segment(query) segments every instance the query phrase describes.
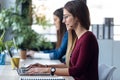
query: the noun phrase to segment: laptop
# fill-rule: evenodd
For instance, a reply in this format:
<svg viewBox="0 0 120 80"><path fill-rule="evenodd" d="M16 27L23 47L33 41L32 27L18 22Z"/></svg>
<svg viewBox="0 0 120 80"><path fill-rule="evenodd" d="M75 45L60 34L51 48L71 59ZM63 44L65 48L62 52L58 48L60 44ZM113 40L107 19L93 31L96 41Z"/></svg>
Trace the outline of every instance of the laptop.
<svg viewBox="0 0 120 80"><path fill-rule="evenodd" d="M26 67L20 67L22 68L18 68L16 69L19 76L50 76L52 74L48 73L39 73L33 74L29 74L25 73L30 69Z"/></svg>
<svg viewBox="0 0 120 80"><path fill-rule="evenodd" d="M20 67L22 68L15 67L15 69L17 72L19 76L50 76L52 74L48 73L41 73L31 74L27 74L26 72L30 69L26 67ZM9 54L10 58L13 58L13 56L10 50L9 50L7 45L6 44L6 49L8 52L8 56ZM12 61L15 66L17 65L15 63L13 59Z"/></svg>

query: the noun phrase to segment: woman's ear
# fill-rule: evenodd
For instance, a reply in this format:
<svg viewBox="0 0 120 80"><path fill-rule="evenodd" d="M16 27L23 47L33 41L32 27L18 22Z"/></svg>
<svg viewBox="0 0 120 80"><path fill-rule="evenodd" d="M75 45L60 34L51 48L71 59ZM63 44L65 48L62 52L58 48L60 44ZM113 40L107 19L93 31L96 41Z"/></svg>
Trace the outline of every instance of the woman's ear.
<svg viewBox="0 0 120 80"><path fill-rule="evenodd" d="M79 21L80 20L76 17L75 16L75 20L78 24Z"/></svg>
<svg viewBox="0 0 120 80"><path fill-rule="evenodd" d="M77 17L75 17L75 25L77 26L79 23L79 21Z"/></svg>

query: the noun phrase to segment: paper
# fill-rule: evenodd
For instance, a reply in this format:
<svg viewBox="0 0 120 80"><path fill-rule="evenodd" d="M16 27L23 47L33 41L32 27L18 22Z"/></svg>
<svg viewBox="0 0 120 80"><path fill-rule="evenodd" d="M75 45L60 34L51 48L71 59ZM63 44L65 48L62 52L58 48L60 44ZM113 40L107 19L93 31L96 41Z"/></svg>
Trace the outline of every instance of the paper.
<svg viewBox="0 0 120 80"><path fill-rule="evenodd" d="M46 59L50 59L49 54L48 52L48 54L46 53L41 52L43 53L40 52L36 52L33 57L33 58L37 58Z"/></svg>

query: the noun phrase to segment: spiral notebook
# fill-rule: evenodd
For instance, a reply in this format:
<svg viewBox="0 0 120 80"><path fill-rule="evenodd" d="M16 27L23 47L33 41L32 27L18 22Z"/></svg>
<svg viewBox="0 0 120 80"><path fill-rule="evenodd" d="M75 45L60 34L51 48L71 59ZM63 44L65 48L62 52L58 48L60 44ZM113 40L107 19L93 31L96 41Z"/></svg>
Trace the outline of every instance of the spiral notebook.
<svg viewBox="0 0 120 80"><path fill-rule="evenodd" d="M65 80L65 78L61 76L53 76L41 77L33 77L29 76L27 77L20 77L19 80Z"/></svg>

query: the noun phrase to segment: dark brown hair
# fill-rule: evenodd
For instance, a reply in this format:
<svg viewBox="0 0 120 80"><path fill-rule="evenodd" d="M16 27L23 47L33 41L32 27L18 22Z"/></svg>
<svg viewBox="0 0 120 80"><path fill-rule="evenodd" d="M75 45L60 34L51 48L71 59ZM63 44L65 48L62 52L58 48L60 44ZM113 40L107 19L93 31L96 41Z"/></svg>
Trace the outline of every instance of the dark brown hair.
<svg viewBox="0 0 120 80"><path fill-rule="evenodd" d="M59 48L61 44L62 40L63 37L66 31L67 31L65 23L62 22L63 18L63 8L58 8L60 9L55 10L53 14L57 16L60 20L60 30L57 31L57 37L56 48Z"/></svg>
<svg viewBox="0 0 120 80"><path fill-rule="evenodd" d="M79 21L82 26L83 27L88 30L89 30L90 24L90 17L88 8L86 4L84 4L86 3L80 0L79 1L75 0L77 1L70 1L65 4L64 8L69 12L75 17L78 18Z"/></svg>

